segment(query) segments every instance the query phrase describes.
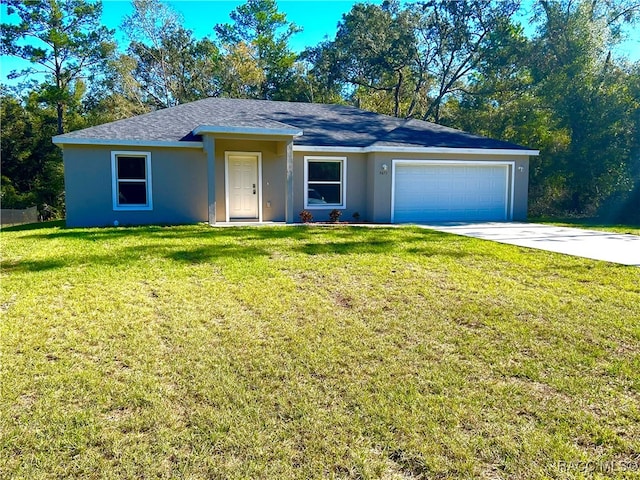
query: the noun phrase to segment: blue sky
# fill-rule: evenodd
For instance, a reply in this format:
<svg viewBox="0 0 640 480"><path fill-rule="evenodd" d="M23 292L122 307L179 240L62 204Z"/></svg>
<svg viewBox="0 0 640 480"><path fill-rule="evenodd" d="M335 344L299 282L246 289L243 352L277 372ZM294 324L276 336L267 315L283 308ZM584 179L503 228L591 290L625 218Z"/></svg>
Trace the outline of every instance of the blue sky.
<svg viewBox="0 0 640 480"><path fill-rule="evenodd" d="M288 20L303 28L302 32L292 37L290 46L296 51L302 51L305 47L315 45L325 39L334 37L337 25L343 14L348 12L356 1L350 0L278 0L279 10L286 13ZM229 13L245 1L213 0L178 0L167 2L183 16L185 27L193 30L198 38L209 36L213 37L213 25L230 22ZM102 23L108 27L116 30L116 36L121 48L125 48L126 42L119 29L123 17L133 12L130 0L103 0L103 12ZM0 66L0 82L12 84L16 82L6 80L10 70L28 68L29 64L16 58L2 56ZM640 30L633 33L625 44L621 46L617 53L628 57L633 60L640 60ZM1 7L2 22L9 21L5 7ZM381 0L376 0L371 3L381 3Z"/></svg>
<svg viewBox="0 0 640 480"><path fill-rule="evenodd" d="M348 12L356 1L350 0L278 0L278 10L285 12L288 20L303 28L303 32L292 37L291 45L294 50L300 51L308 46L312 46L323 40L325 36L334 37L336 27L343 14ZM219 23L227 23L231 22L229 15L231 11L246 2L243 1L212 0L180 0L166 2L175 10L183 15L185 27L193 30L198 38L203 37L207 35L213 37L213 26ZM127 0L103 0L103 23L110 28L117 28L121 21L122 17L132 12L131 3ZM371 3L382 3L379 1Z"/></svg>
<svg viewBox="0 0 640 480"><path fill-rule="evenodd" d="M289 45L296 51L302 51L305 47L315 45L326 38L335 36L336 27L343 14L348 12L356 1L350 0L278 0L279 10L286 13L288 20L303 28L303 32L293 36ZM213 36L213 28L216 24L232 22L228 14L245 1L211 0L178 0L166 2L183 16L185 27L194 31L196 37ZM102 23L109 28L116 30L116 37L121 49L126 47L126 39L119 28L124 16L131 14L133 9L130 0L103 0L103 8ZM2 56L0 67L0 82L12 84L17 83L6 79L10 71L28 68L30 63L13 57ZM1 10L2 22L18 16L7 17L4 5Z"/></svg>

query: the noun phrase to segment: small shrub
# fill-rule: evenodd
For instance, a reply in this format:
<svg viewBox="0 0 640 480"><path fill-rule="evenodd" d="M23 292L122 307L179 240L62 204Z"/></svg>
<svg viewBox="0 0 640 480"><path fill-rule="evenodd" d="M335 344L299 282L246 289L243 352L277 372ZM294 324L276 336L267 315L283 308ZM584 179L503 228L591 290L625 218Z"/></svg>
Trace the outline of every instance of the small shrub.
<svg viewBox="0 0 640 480"><path fill-rule="evenodd" d="M335 223L338 222L340 217L342 213L341 211L337 209L333 209L329 214L329 218L331 222Z"/></svg>
<svg viewBox="0 0 640 480"><path fill-rule="evenodd" d="M359 212L354 212L352 216L353 220L357 222L360 220L360 216Z"/></svg>
<svg viewBox="0 0 640 480"><path fill-rule="evenodd" d="M309 223L313 221L313 217L311 213L307 210L302 210L299 215L303 223Z"/></svg>

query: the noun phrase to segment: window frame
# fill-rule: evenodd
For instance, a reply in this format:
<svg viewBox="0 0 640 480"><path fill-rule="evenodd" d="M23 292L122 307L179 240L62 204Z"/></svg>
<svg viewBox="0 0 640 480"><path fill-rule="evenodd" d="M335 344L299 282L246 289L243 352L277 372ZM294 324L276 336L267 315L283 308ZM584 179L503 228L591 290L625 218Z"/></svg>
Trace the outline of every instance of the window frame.
<svg viewBox="0 0 640 480"><path fill-rule="evenodd" d="M152 187L151 152L137 151L111 151L112 195L113 211L149 211L153 210ZM145 159L145 179L118 179L118 157L139 157ZM141 183L145 182L147 204L119 204L119 183Z"/></svg>
<svg viewBox="0 0 640 480"><path fill-rule="evenodd" d="M332 209L346 209L347 174L347 156L304 156L304 183L303 187L304 203L304 208L309 210ZM309 180L308 176L309 168L309 163L330 162L341 164L341 177L340 181L315 181L311 180L311 184L341 185L341 202L338 204L309 204L308 200Z"/></svg>

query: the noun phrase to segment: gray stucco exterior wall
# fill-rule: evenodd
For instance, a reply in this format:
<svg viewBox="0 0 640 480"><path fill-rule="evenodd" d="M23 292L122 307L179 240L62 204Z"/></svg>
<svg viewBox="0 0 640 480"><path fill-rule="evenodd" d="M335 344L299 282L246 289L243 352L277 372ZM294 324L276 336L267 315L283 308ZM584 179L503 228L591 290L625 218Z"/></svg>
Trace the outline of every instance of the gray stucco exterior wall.
<svg viewBox="0 0 640 480"><path fill-rule="evenodd" d="M206 157L202 149L99 146L77 146L67 145L64 150L65 190L67 209L67 225L72 227L77 226L100 226L113 225L116 220L120 225L134 224L174 224L195 223L207 220L207 172ZM149 211L117 211L113 210L111 156L112 151L138 151L151 153L152 187L153 209Z"/></svg>
<svg viewBox="0 0 640 480"><path fill-rule="evenodd" d="M286 158L287 150L285 141L264 141L229 139L216 139L215 147L216 155L216 180L215 184L217 209L216 214L218 222L226 220L225 164L225 155L229 153L256 153L261 155L262 175L262 206L263 221L273 221L284 222L286 210Z"/></svg>
<svg viewBox="0 0 640 480"><path fill-rule="evenodd" d="M207 152L202 148L92 146L65 145L64 156L68 226L100 226L113 225L116 220L120 225L134 224L179 224L209 221L209 196ZM225 155L232 152L261 153L262 221L299 221L299 214L304 208L304 180L305 156L334 158L345 157L347 167L345 208L341 208L341 220L351 221L357 211L360 220L381 223L391 222L393 169L394 160L416 160L506 162L510 165L510 187L512 191L512 220L527 220L529 157L521 155L437 154L304 152L299 150L293 153L293 172L292 180L287 159L291 152L291 140L244 140L215 138L215 214L217 223L226 221ZM113 205L111 154L115 151L129 151L150 152L151 158L153 209L148 211L126 211L114 210ZM316 221L326 221L333 207L309 209ZM290 197L287 192L290 180L294 186Z"/></svg>
<svg viewBox="0 0 640 480"><path fill-rule="evenodd" d="M299 215L301 211L305 209L304 200L304 179L305 157L325 157L329 159L340 157L346 159L346 195L345 208L337 208L342 212L340 220L345 221L353 221L353 215L357 212L361 221L368 220L367 186L368 168L367 155L360 153L310 152L296 151L294 157L294 221L300 221ZM330 206L325 208L307 208L312 214L315 221L329 221L329 213L336 207Z"/></svg>
<svg viewBox="0 0 640 480"><path fill-rule="evenodd" d="M520 157L515 159L514 184L514 203L513 216L512 220L517 221L526 221L528 214L528 200L529 178L530 158L528 157Z"/></svg>
<svg viewBox="0 0 640 480"><path fill-rule="evenodd" d="M67 145L64 149L65 183L67 206L67 225L72 227L81 226L102 226L113 225L116 220L120 225L137 224L179 224L209 221L208 167L206 150L197 148L94 146ZM215 140L215 190L216 222L226 221L225 154L229 152L243 152L260 153L262 160L262 205L264 221L285 221L287 141ZM149 152L151 157L153 209L148 211L122 211L113 209L111 155L115 151Z"/></svg>

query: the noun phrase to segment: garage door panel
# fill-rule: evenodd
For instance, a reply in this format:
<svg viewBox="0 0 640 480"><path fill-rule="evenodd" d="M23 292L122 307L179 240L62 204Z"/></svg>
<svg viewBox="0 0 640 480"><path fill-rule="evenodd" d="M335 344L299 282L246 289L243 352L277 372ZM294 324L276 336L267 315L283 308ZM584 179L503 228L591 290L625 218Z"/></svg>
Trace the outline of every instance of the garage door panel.
<svg viewBox="0 0 640 480"><path fill-rule="evenodd" d="M394 222L446 221L482 221L507 219L507 209L508 165L423 164L399 164L395 166Z"/></svg>

